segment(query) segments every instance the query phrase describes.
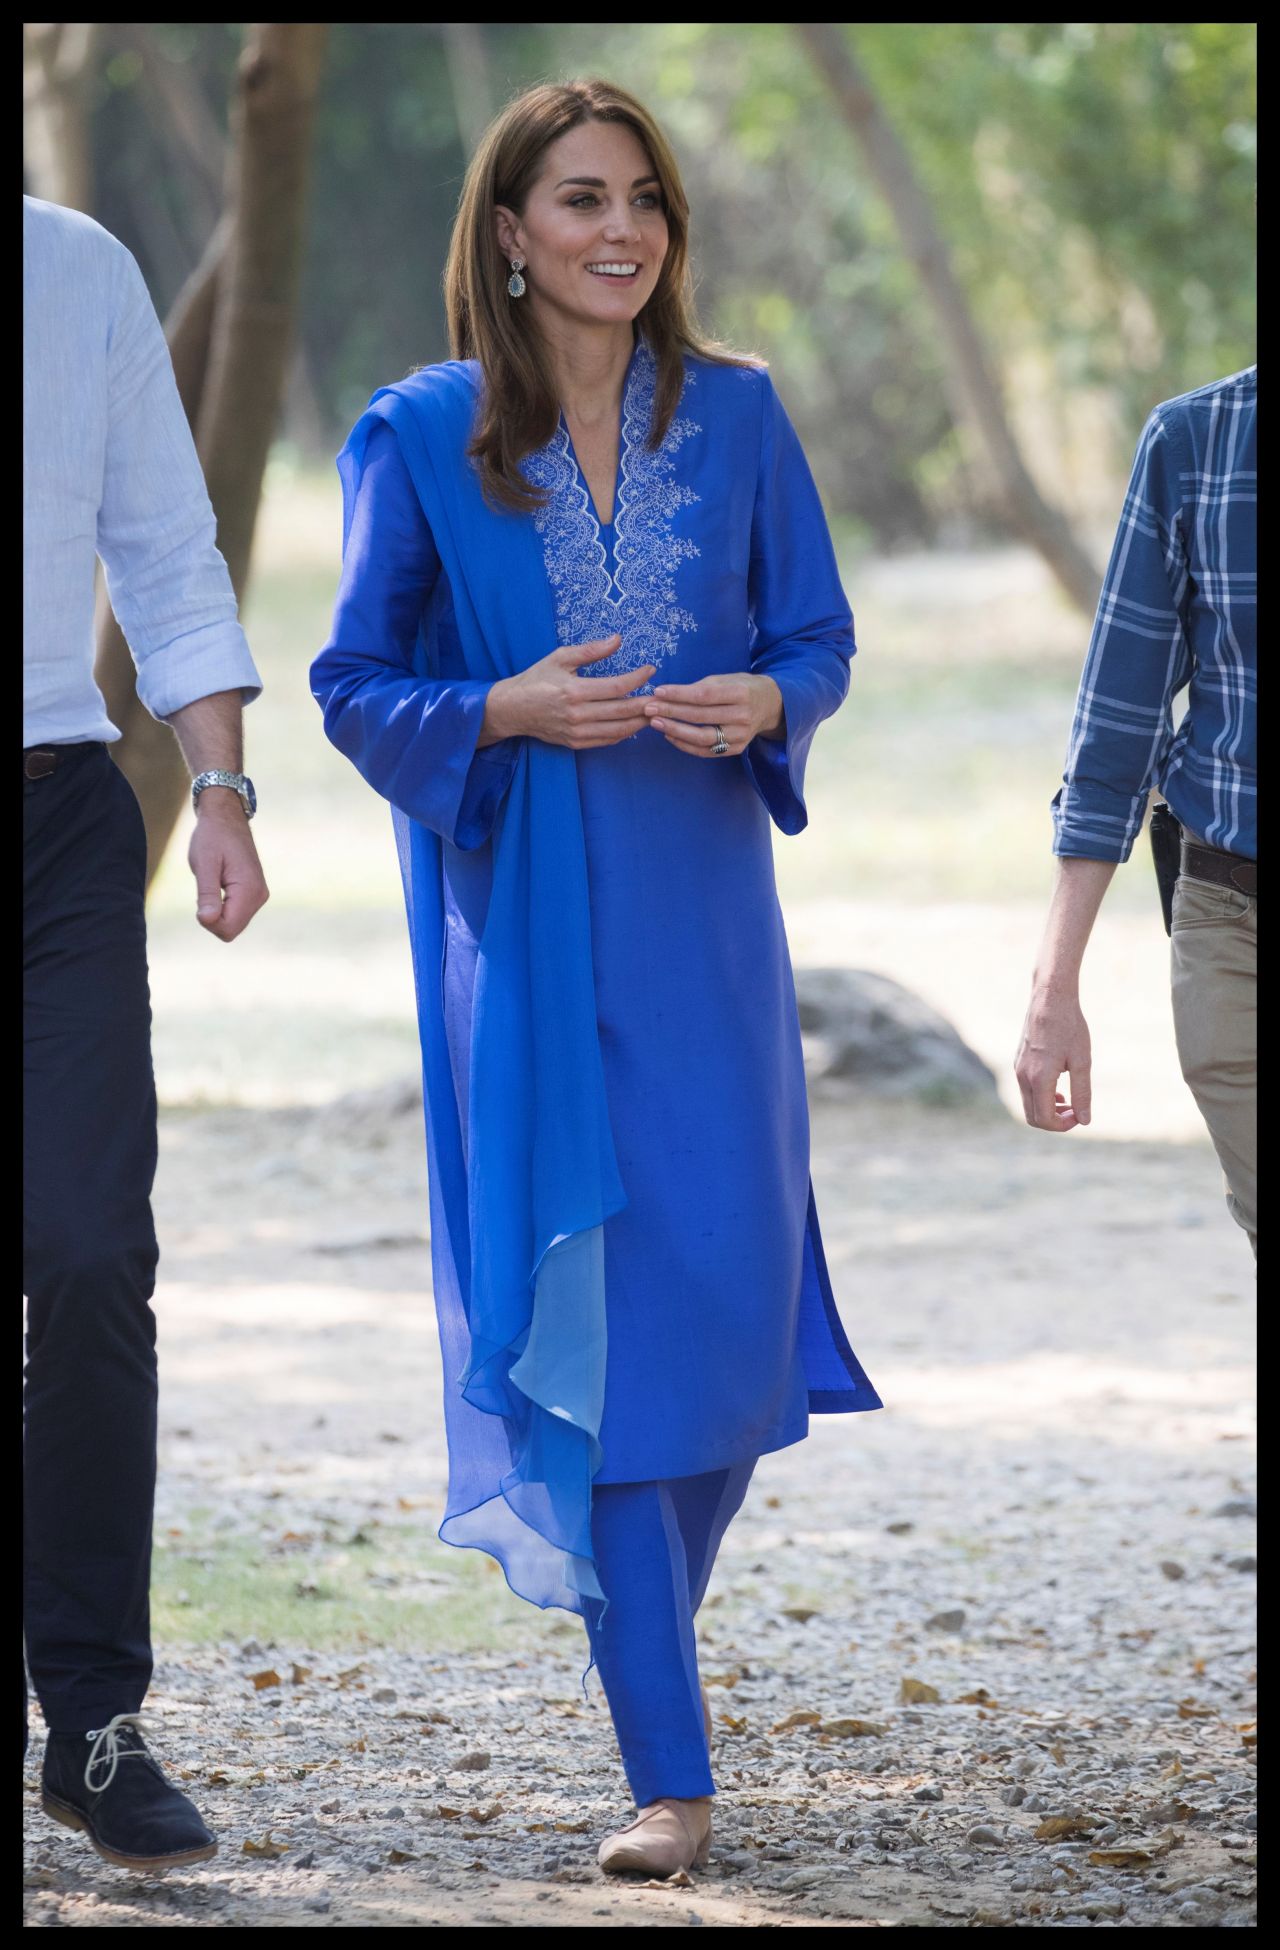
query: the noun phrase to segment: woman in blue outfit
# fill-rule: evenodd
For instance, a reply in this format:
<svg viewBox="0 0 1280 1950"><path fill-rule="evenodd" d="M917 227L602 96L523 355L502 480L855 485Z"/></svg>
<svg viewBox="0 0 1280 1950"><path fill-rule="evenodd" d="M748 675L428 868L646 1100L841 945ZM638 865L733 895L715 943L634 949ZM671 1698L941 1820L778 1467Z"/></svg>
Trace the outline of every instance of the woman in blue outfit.
<svg viewBox="0 0 1280 1950"><path fill-rule="evenodd" d="M427 1108L434 1280L444 1360L451 1485L441 1536L494 1554L518 1594L583 1615L640 1817L600 1847L605 1870L664 1874L706 1859L713 1787L692 1625L720 1542L761 1455L802 1439L811 1414L879 1406L834 1311L812 1198L802 1056L791 970L773 876L770 828L802 830L804 761L816 727L845 697L853 633L820 503L799 445L764 369L703 340L692 312L686 201L671 149L641 103L598 81L535 87L503 111L478 148L464 187L445 280L455 359L376 392L338 460L345 493L344 565L332 636L312 670L328 736L394 808L415 967Z"/></svg>

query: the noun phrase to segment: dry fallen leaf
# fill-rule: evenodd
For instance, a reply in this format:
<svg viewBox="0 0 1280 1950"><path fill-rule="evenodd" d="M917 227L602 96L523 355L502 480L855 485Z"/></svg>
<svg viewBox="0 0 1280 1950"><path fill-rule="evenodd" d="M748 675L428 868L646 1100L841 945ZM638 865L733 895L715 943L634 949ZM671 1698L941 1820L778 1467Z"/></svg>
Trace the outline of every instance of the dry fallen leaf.
<svg viewBox="0 0 1280 1950"><path fill-rule="evenodd" d="M1036 1839L1045 1841L1063 1839L1088 1834L1097 1825L1087 1818L1072 1816L1053 1816L1041 1821L1033 1832Z"/></svg>
<svg viewBox="0 0 1280 1950"><path fill-rule="evenodd" d="M914 1677L904 1677L901 1682L901 1699L904 1704L940 1703L941 1695L936 1688Z"/></svg>
<svg viewBox="0 0 1280 1950"><path fill-rule="evenodd" d="M732 1669L722 1674L703 1674L702 1679L703 1686L722 1686L730 1689L738 1684L743 1675L740 1669Z"/></svg>
<svg viewBox="0 0 1280 1950"><path fill-rule="evenodd" d="M311 1675L312 1669L293 1662L291 1666L291 1683L295 1686L305 1683Z"/></svg>
<svg viewBox="0 0 1280 1950"><path fill-rule="evenodd" d="M555 1821L554 1826L556 1832L574 1834L587 1832L593 1825L590 1821L584 1819L576 1821Z"/></svg>
<svg viewBox="0 0 1280 1950"><path fill-rule="evenodd" d="M1176 1756L1161 1772L1161 1778L1170 1778L1182 1776L1184 1770L1180 1759Z"/></svg>
<svg viewBox="0 0 1280 1950"><path fill-rule="evenodd" d="M986 1688L980 1687L958 1697L955 1703L989 1707L996 1707L999 1703L992 1698Z"/></svg>
<svg viewBox="0 0 1280 1950"><path fill-rule="evenodd" d="M766 1508L776 1509L781 1507L781 1498L776 1495L767 1496L764 1500Z"/></svg>
<svg viewBox="0 0 1280 1950"><path fill-rule="evenodd" d="M694 1887L693 1880L686 1870L681 1869L666 1879L650 1879L640 1886L652 1889L683 1888Z"/></svg>
<svg viewBox="0 0 1280 1950"><path fill-rule="evenodd" d="M1178 1702L1177 1711L1180 1719L1193 1719L1215 1717L1213 1708L1192 1698L1187 1698Z"/></svg>
<svg viewBox="0 0 1280 1950"><path fill-rule="evenodd" d="M449 1820L460 1819L462 1815L462 1810L441 1804L437 1808L437 1812L440 1817Z"/></svg>
<svg viewBox="0 0 1280 1950"><path fill-rule="evenodd" d="M881 1724L857 1718L839 1718L821 1722L819 1730L822 1736L840 1738L871 1737L883 1735L887 1728Z"/></svg>
<svg viewBox="0 0 1280 1950"><path fill-rule="evenodd" d="M257 1691L280 1686L282 1682L279 1673L274 1669L268 1669L248 1675L256 1692Z"/></svg>
<svg viewBox="0 0 1280 1950"><path fill-rule="evenodd" d="M789 1607L783 1607L781 1615L796 1622L803 1624L820 1614L816 1608L798 1605Z"/></svg>
<svg viewBox="0 0 1280 1950"><path fill-rule="evenodd" d="M722 1713L715 1717L721 1725L734 1734L742 1734L747 1730L748 1720L744 1717L736 1717L727 1713Z"/></svg>
<svg viewBox="0 0 1280 1950"><path fill-rule="evenodd" d="M1245 1731L1241 1737L1243 1746L1248 1749L1257 1747L1258 1736L1256 1731Z"/></svg>
<svg viewBox="0 0 1280 1950"><path fill-rule="evenodd" d="M502 1812L502 1803L496 1802L486 1808L474 1807L466 1809L464 1819L479 1824L484 1824L490 1822ZM441 1809L442 1814L446 1811Z"/></svg>
<svg viewBox="0 0 1280 1950"><path fill-rule="evenodd" d="M821 1714L810 1710L799 1710L793 1712L771 1729L773 1734L781 1734L800 1728L818 1727L821 1723Z"/></svg>
<svg viewBox="0 0 1280 1950"><path fill-rule="evenodd" d="M287 1852L289 1844L275 1839L269 1830L260 1842L247 1837L242 1846L242 1852L248 1855L263 1858L271 1858L279 1856Z"/></svg>
<svg viewBox="0 0 1280 1950"><path fill-rule="evenodd" d="M418 1858L413 1854L393 1846L388 1852L387 1859L390 1864L397 1865L413 1861Z"/></svg>
<svg viewBox="0 0 1280 1950"><path fill-rule="evenodd" d="M1047 1751L1058 1766L1065 1765L1066 1757L1066 1749L1061 1741L1053 1743Z"/></svg>
<svg viewBox="0 0 1280 1950"><path fill-rule="evenodd" d="M1131 1869L1147 1866L1155 1859L1148 1849L1136 1848L1104 1848L1090 1851L1088 1857L1089 1862L1096 1866L1118 1867Z"/></svg>

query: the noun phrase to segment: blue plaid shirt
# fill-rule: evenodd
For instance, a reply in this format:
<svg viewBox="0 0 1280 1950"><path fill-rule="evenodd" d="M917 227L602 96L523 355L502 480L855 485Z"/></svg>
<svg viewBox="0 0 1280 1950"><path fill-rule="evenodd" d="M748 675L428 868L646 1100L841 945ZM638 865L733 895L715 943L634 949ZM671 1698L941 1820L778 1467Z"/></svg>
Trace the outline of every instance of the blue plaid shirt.
<svg viewBox="0 0 1280 1950"><path fill-rule="evenodd" d="M1127 859L1142 823L1149 788L1157 785L1184 827L1211 845L1256 858L1257 366L1157 406L1142 434L1081 680L1062 788L1054 799L1055 854L1119 861ZM1188 710L1175 730L1172 709L1175 695L1189 685Z"/></svg>

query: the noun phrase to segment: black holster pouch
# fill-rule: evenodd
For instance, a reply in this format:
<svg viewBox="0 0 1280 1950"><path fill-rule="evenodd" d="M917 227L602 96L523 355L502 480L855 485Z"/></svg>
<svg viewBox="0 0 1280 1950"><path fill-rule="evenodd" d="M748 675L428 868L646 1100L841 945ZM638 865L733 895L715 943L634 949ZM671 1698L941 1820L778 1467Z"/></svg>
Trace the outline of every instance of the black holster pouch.
<svg viewBox="0 0 1280 1950"><path fill-rule="evenodd" d="M1181 867L1182 827L1168 805L1160 801L1153 810L1149 828L1156 876L1163 912L1166 933L1171 935L1174 891Z"/></svg>

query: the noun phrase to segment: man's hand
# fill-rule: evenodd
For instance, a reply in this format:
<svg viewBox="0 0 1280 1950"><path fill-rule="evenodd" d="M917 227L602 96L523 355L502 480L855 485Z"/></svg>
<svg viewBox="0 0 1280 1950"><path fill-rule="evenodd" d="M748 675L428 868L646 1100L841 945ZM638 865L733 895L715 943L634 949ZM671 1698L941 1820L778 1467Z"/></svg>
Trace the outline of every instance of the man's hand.
<svg viewBox="0 0 1280 1950"><path fill-rule="evenodd" d="M1115 870L1115 862L1079 857L1061 857L1032 985L1032 995L1015 1064L1026 1120L1033 1127L1053 1132L1068 1131L1091 1122L1091 1049L1089 1029L1079 1003L1079 979L1084 953L1103 898ZM1056 1091L1063 1073L1070 1078L1070 1101Z"/></svg>
<svg viewBox="0 0 1280 1950"><path fill-rule="evenodd" d="M558 648L514 677L495 682L488 692L478 749L510 736L527 735L544 742L581 750L610 745L630 738L646 726L644 700L631 695L654 674L654 666L643 666L615 677L585 678L578 675L578 667L607 660L619 650L622 637L615 635L607 639Z"/></svg>
<svg viewBox="0 0 1280 1950"><path fill-rule="evenodd" d="M228 787L210 786L201 792L188 858L197 886L197 918L201 926L221 940L229 942L241 933L269 897L250 827L238 794Z"/></svg>
<svg viewBox="0 0 1280 1950"><path fill-rule="evenodd" d="M1091 1048L1089 1028L1075 995L1055 996L1036 990L1029 1007L1015 1066L1027 1123L1038 1129L1061 1132L1091 1123ZM1056 1090L1063 1073L1069 1076L1070 1100Z"/></svg>
<svg viewBox="0 0 1280 1950"><path fill-rule="evenodd" d="M201 926L221 940L230 941L241 933L269 896L242 801L234 788L212 785L201 789L196 810L196 825L187 856L197 885L197 918ZM217 770L240 774L243 768L241 692L237 690L209 694L171 713L166 720L174 730L193 778L206 771Z"/></svg>
<svg viewBox="0 0 1280 1950"><path fill-rule="evenodd" d="M649 721L678 749L703 758L712 755L720 734L728 750L720 756L741 754L757 735L779 739L785 734L785 715L781 691L774 678L756 672L707 677L690 684L660 686L645 704Z"/></svg>

